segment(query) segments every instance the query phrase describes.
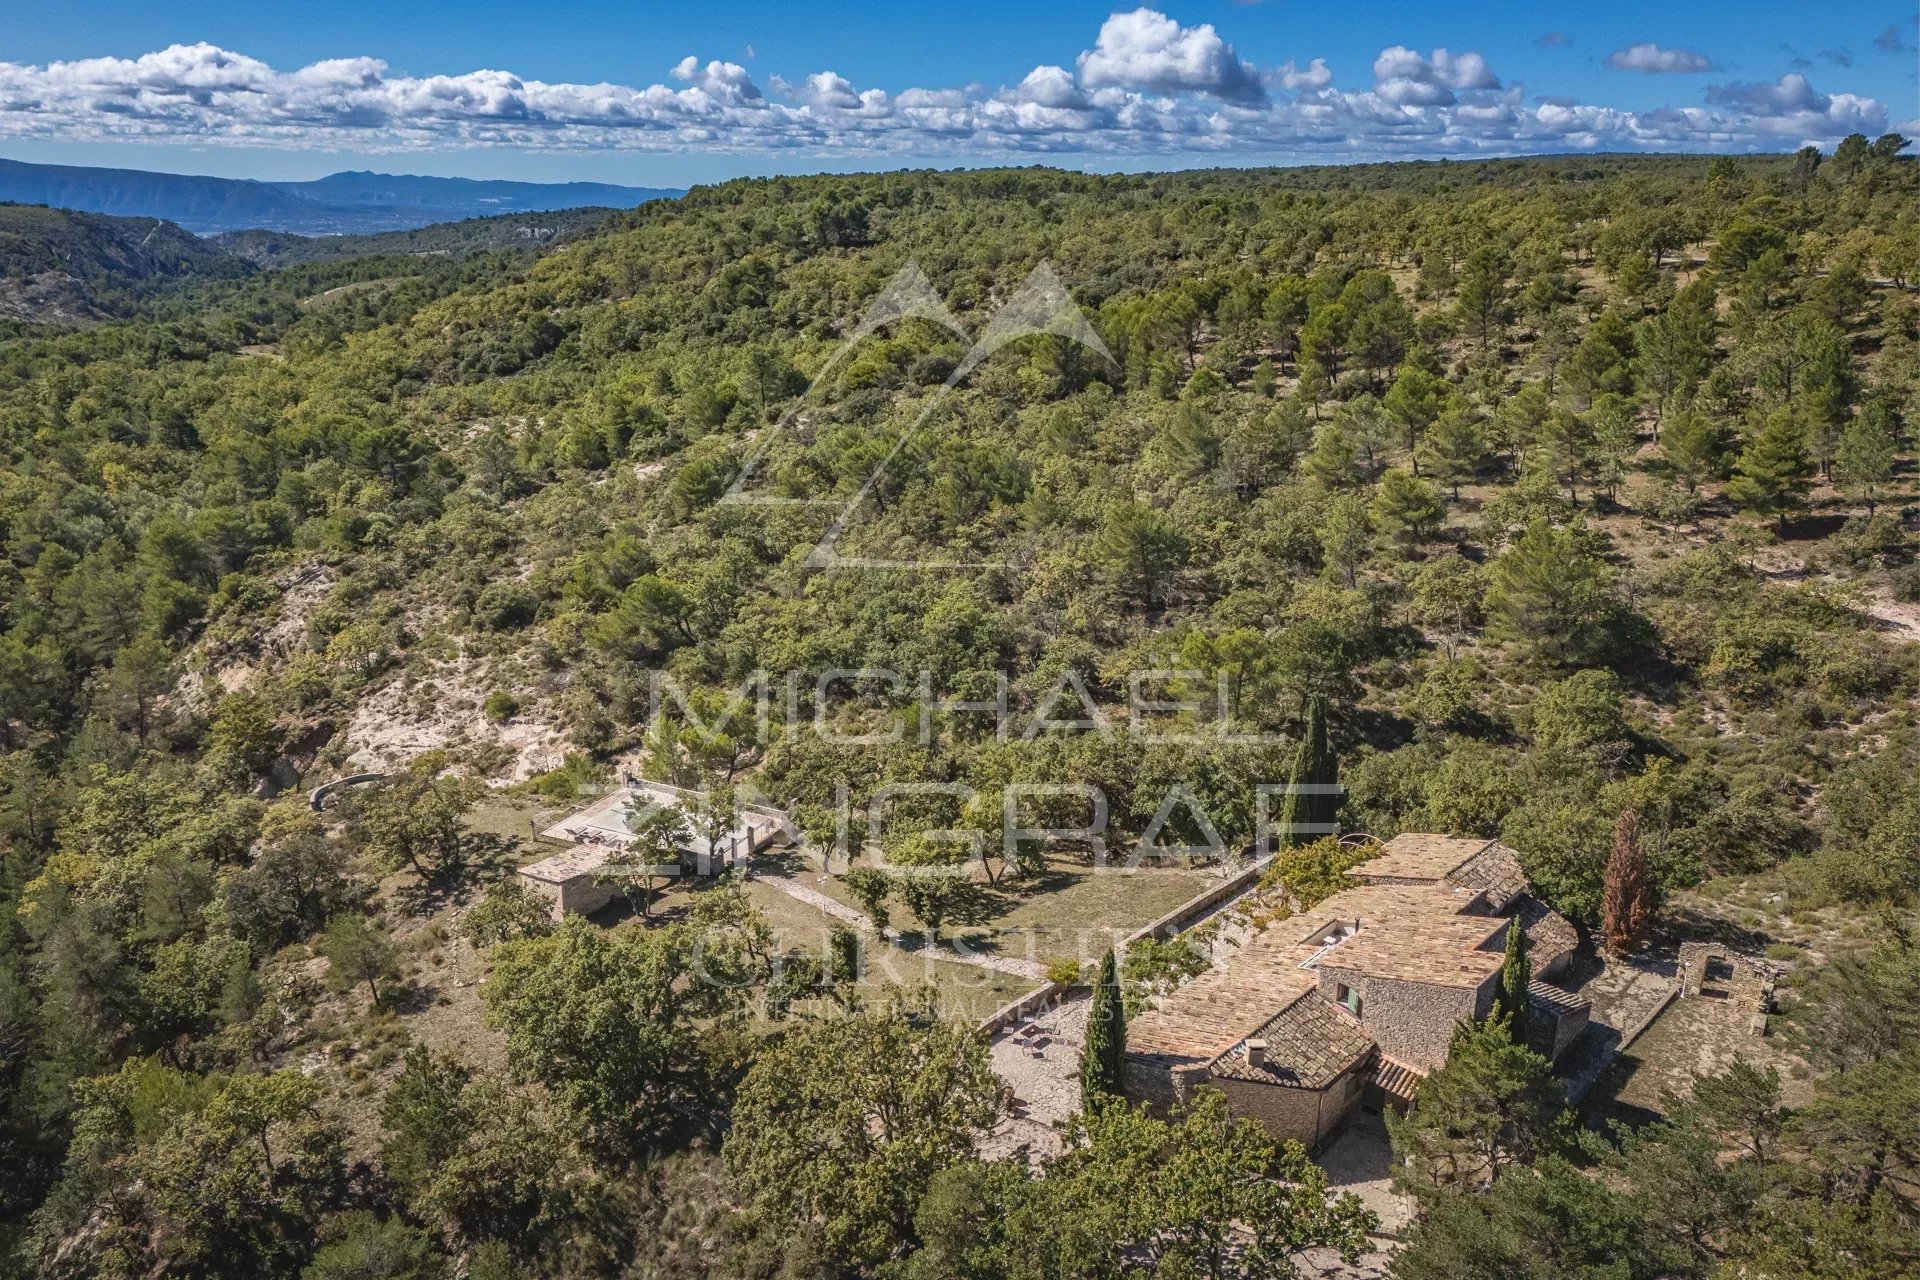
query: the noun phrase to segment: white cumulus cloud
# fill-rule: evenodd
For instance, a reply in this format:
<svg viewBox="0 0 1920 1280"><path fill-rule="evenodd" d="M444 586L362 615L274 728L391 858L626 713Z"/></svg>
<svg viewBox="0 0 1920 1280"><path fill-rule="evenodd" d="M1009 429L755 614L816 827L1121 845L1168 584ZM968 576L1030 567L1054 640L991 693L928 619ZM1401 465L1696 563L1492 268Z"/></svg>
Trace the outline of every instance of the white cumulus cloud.
<svg viewBox="0 0 1920 1280"><path fill-rule="evenodd" d="M1058 66L1044 65L1033 69L1010 96L1015 100L1030 102L1046 107L1080 109L1088 105L1087 96L1070 72Z"/></svg>
<svg viewBox="0 0 1920 1280"><path fill-rule="evenodd" d="M1324 59L1316 56L1305 69L1297 68L1295 60L1290 59L1277 69L1276 76L1283 87L1290 92L1324 89L1331 84L1333 76Z"/></svg>
<svg viewBox="0 0 1920 1280"><path fill-rule="evenodd" d="M1815 91L1804 75L1789 72L1772 83L1739 83L1709 86L1706 97L1710 103L1740 107L1755 115L1774 116L1807 111L1826 112L1833 105L1830 98Z"/></svg>
<svg viewBox="0 0 1920 1280"><path fill-rule="evenodd" d="M1481 55L1471 51L1456 55L1443 48L1435 50L1430 58L1402 46L1393 46L1381 52L1373 64L1374 90L1382 99L1400 106L1452 106L1457 100L1457 93L1499 89L1500 84Z"/></svg>
<svg viewBox="0 0 1920 1280"><path fill-rule="evenodd" d="M761 93L744 67L731 62L711 61L702 66L694 56L687 56L672 71L673 78L689 83L699 90L720 101L754 101L760 99Z"/></svg>
<svg viewBox="0 0 1920 1280"><path fill-rule="evenodd" d="M1712 60L1693 50L1664 48L1654 42L1644 42L1615 50L1606 57L1606 64L1613 69L1637 72L1645 74L1685 74L1709 72L1717 69Z"/></svg>
<svg viewBox="0 0 1920 1280"><path fill-rule="evenodd" d="M1232 101L1257 101L1265 97L1258 75L1208 23L1189 28L1154 10L1142 8L1110 16L1100 29L1094 49L1081 53L1078 64L1082 82L1089 86L1107 86L1161 93L1194 92Z"/></svg>
<svg viewBox="0 0 1920 1280"><path fill-rule="evenodd" d="M1323 57L1293 57L1261 72L1209 26L1186 27L1150 9L1107 18L1084 53L1037 66L1016 84L880 89L828 70L759 82L739 63L686 56L651 84L546 82L515 70L479 69L455 75L406 76L374 56L336 58L289 70L210 44L178 45L134 58L97 58L32 65L0 62L0 139L177 143L390 152L468 147L721 153L962 160L1067 155L1323 158L1496 155L1567 149L1712 150L1783 149L1888 127L1888 108L1873 98L1815 86L1797 72L1769 81L1716 84L1698 101L1632 111L1503 85L1480 53L1392 46L1372 61L1370 84L1343 88Z"/></svg>

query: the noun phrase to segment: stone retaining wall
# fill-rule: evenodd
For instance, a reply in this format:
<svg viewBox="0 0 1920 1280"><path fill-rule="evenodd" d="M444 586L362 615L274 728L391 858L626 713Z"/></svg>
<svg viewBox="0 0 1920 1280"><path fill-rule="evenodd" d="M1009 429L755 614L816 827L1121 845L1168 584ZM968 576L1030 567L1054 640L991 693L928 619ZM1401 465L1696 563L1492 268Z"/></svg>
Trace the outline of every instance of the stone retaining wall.
<svg viewBox="0 0 1920 1280"><path fill-rule="evenodd" d="M1124 941L1123 946L1145 938L1168 938L1176 935L1221 904L1244 893L1256 883L1272 859L1273 854L1255 861L1220 884L1213 886L1154 921L1129 934Z"/></svg>
<svg viewBox="0 0 1920 1280"><path fill-rule="evenodd" d="M351 775L322 784L310 793L310 804L313 810L318 811L323 809L325 800L336 791L349 787L384 780L388 775L384 773L374 772Z"/></svg>

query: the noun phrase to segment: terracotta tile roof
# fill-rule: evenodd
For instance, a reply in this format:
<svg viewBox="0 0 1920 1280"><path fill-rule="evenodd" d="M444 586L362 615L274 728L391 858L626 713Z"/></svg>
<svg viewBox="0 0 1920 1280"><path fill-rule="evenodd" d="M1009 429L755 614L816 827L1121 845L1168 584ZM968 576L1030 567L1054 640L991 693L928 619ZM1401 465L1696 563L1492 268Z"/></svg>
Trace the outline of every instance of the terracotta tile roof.
<svg viewBox="0 0 1920 1280"><path fill-rule="evenodd" d="M1208 1064L1241 1044L1303 993L1318 988L1318 966L1446 986L1476 985L1500 967L1501 952L1478 950L1507 927L1502 918L1459 915L1472 895L1440 885L1369 884L1341 891L1307 912L1270 925L1242 948L1167 996L1160 1006L1129 1023L1128 1052L1143 1058L1164 1058L1169 1063ZM1358 927L1347 939L1327 948L1320 939L1335 926Z"/></svg>
<svg viewBox="0 0 1920 1280"><path fill-rule="evenodd" d="M1319 1088L1356 1062L1372 1043L1358 1020L1319 995L1321 971L1454 987L1477 987L1500 970L1507 918L1480 913L1484 894L1512 889L1518 865L1510 851L1489 841L1417 836L1398 838L1402 870L1448 866L1413 883L1371 881L1340 892L1298 915L1274 923L1128 1025L1128 1056L1167 1069L1193 1065L1227 1077ZM1509 899L1518 903L1540 969L1577 943L1577 934L1565 920L1524 893ZM1257 1071L1246 1063L1246 1040L1267 1040L1267 1066ZM1356 869L1369 876L1380 867L1377 859Z"/></svg>
<svg viewBox="0 0 1920 1280"><path fill-rule="evenodd" d="M1315 975L1292 964L1247 963L1251 947L1176 989L1159 1009L1149 1011L1128 1023L1127 1040L1128 1055L1165 1060L1165 1065L1210 1063L1253 1035L1279 1011L1318 986Z"/></svg>
<svg viewBox="0 0 1920 1280"><path fill-rule="evenodd" d="M1359 925L1353 936L1317 957L1316 966L1385 978L1454 986L1476 986L1501 965L1501 953L1484 949L1505 930L1506 921L1497 917L1464 915L1460 912L1473 900L1470 893L1438 884L1422 885L1369 884L1334 895L1316 908L1315 914L1328 913Z"/></svg>
<svg viewBox="0 0 1920 1280"><path fill-rule="evenodd" d="M1160 1006L1128 1024L1128 1050L1136 1056L1194 1064L1211 1062L1239 1046L1302 995L1319 987L1315 963L1351 968L1356 961L1377 962L1392 971L1381 976L1402 976L1419 961L1424 971L1497 933L1505 921L1457 915L1467 895L1433 886L1365 885L1335 894L1310 911L1270 925L1242 948L1167 996ZM1338 924L1359 930L1332 948L1323 947L1321 937ZM1422 973L1414 977L1459 986L1462 976ZM1496 970L1501 957L1495 952L1489 957ZM1398 946L1385 945L1398 934Z"/></svg>
<svg viewBox="0 0 1920 1280"><path fill-rule="evenodd" d="M1476 987L1502 966L1502 952L1484 948L1504 931L1507 921L1496 917L1460 916L1442 920L1393 921L1362 929L1356 937L1329 952L1318 964L1322 969L1448 987Z"/></svg>
<svg viewBox="0 0 1920 1280"><path fill-rule="evenodd" d="M1425 1078L1425 1074L1416 1068L1381 1055L1374 1065L1374 1082L1389 1096L1403 1103L1410 1103L1419 1085Z"/></svg>
<svg viewBox="0 0 1920 1280"><path fill-rule="evenodd" d="M1426 833L1403 833L1386 842L1377 856L1353 868L1350 875L1370 881L1385 878L1412 880L1438 880L1460 867L1493 842L1481 837L1456 837Z"/></svg>
<svg viewBox="0 0 1920 1280"><path fill-rule="evenodd" d="M1484 895L1487 905L1497 911L1504 911L1514 899L1528 892L1531 886L1514 851L1496 841L1488 844L1464 864L1445 874L1444 881L1449 885Z"/></svg>
<svg viewBox="0 0 1920 1280"><path fill-rule="evenodd" d="M1256 1032L1250 1039L1266 1041L1263 1065L1253 1066L1245 1043L1213 1065L1213 1076L1306 1089L1322 1089L1365 1059L1375 1047L1353 1016L1320 998L1315 992L1300 997Z"/></svg>
<svg viewBox="0 0 1920 1280"><path fill-rule="evenodd" d="M1370 883L1343 890L1276 928L1293 929L1303 937L1318 931L1315 927L1338 921L1358 924L1362 933L1373 927L1385 928L1418 924L1423 921L1452 921L1462 919L1461 913L1474 901L1471 893L1438 883L1412 884Z"/></svg>
<svg viewBox="0 0 1920 1280"><path fill-rule="evenodd" d="M1535 972L1549 968L1558 960L1576 950L1579 944L1578 930L1572 923L1537 899L1529 895L1520 899L1515 911L1528 938L1530 959Z"/></svg>

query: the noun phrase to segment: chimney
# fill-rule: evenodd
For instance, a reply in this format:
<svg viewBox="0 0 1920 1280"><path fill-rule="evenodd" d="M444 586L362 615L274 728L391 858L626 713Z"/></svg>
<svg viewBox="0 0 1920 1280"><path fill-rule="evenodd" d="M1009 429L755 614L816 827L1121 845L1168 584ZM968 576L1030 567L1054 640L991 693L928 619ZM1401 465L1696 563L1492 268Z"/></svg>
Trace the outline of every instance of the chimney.
<svg viewBox="0 0 1920 1280"><path fill-rule="evenodd" d="M1255 1039L1248 1040L1246 1047L1246 1057L1249 1066L1254 1069L1260 1069L1264 1068L1266 1056L1267 1042L1263 1039Z"/></svg>

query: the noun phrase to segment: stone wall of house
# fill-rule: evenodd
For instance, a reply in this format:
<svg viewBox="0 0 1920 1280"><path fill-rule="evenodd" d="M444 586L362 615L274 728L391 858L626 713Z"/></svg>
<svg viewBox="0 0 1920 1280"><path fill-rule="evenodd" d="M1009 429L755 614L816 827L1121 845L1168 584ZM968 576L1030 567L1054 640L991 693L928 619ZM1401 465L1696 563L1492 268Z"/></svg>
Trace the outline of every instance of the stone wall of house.
<svg viewBox="0 0 1920 1280"><path fill-rule="evenodd" d="M1224 1093L1234 1114L1258 1120L1276 1138L1297 1140L1316 1149L1344 1124L1363 1099L1363 1067L1346 1073L1320 1091L1214 1076L1203 1065L1169 1069L1163 1061L1129 1057L1123 1068L1123 1086L1127 1097L1162 1114L1190 1098L1195 1088L1217 1088Z"/></svg>
<svg viewBox="0 0 1920 1280"><path fill-rule="evenodd" d="M580 876L562 884L561 909L562 914L570 913L585 914L597 911L609 904L615 895L615 889L609 885L597 883L592 876Z"/></svg>
<svg viewBox="0 0 1920 1280"><path fill-rule="evenodd" d="M1188 1098L1193 1089L1212 1082L1210 1070L1203 1064L1169 1067L1165 1060L1129 1055L1123 1060L1122 1075L1123 1092L1129 1100L1142 1103L1157 1111L1164 1113Z"/></svg>
<svg viewBox="0 0 1920 1280"><path fill-rule="evenodd" d="M1484 1018L1491 1011L1498 974L1492 975L1477 988L1446 987L1424 983L1367 976L1352 970L1342 970L1323 960L1319 971L1320 991L1324 999L1337 1003L1337 987L1344 984L1359 993L1361 1000L1361 1025L1385 1056L1428 1072L1444 1064L1456 1025L1463 1020Z"/></svg>
<svg viewBox="0 0 1920 1280"><path fill-rule="evenodd" d="M1551 1061L1556 1062L1585 1031L1589 1022L1590 1007L1583 1003L1576 1007L1544 1009L1537 1003L1530 1007L1530 1047L1543 1054Z"/></svg>
<svg viewBox="0 0 1920 1280"><path fill-rule="evenodd" d="M1171 1073L1163 1064L1128 1055L1123 1063L1122 1082L1124 1093L1129 1100L1161 1110L1169 1109L1179 1101Z"/></svg>
<svg viewBox="0 0 1920 1280"><path fill-rule="evenodd" d="M1313 1090L1231 1079L1218 1079L1208 1082L1224 1092L1235 1115L1256 1119L1275 1138L1298 1140L1310 1149L1317 1149L1346 1122L1363 1097L1359 1070L1341 1076L1324 1089Z"/></svg>
<svg viewBox="0 0 1920 1280"><path fill-rule="evenodd" d="M564 916L563 889L561 885L523 875L518 878L523 885L548 902L550 913L557 923Z"/></svg>
<svg viewBox="0 0 1920 1280"><path fill-rule="evenodd" d="M591 913L604 907L613 899L614 891L610 886L599 884L590 876L579 876L560 884L522 875L521 882L551 903L551 913L556 922L562 921L565 915Z"/></svg>

